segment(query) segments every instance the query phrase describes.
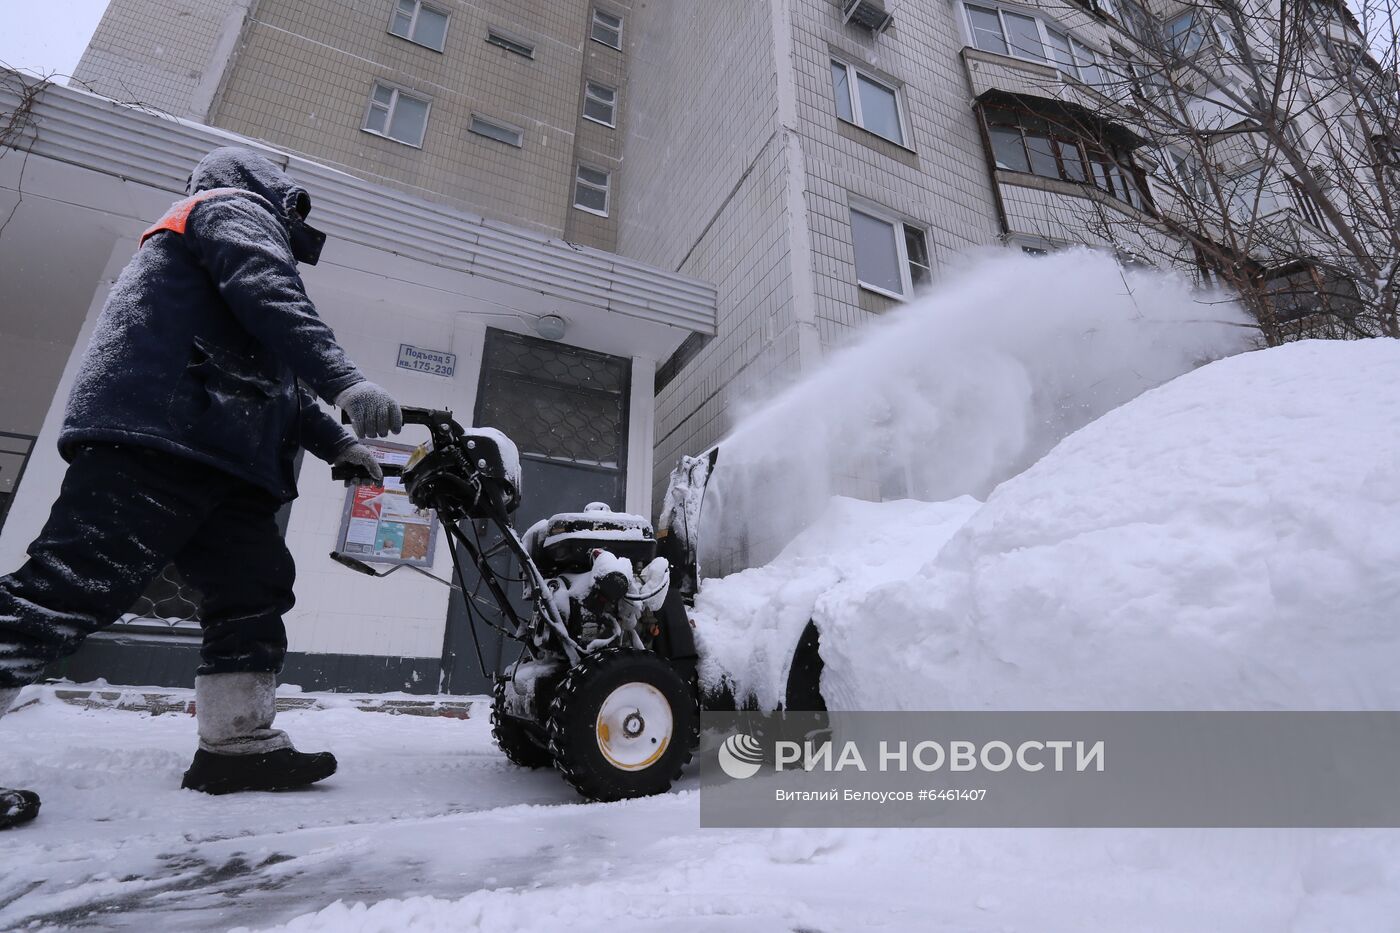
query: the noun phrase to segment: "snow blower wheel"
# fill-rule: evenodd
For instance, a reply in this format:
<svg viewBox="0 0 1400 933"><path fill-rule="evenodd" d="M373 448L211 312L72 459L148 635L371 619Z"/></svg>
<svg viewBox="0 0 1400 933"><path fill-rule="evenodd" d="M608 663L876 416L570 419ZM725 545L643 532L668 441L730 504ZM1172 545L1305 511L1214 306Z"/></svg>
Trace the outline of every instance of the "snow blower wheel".
<svg viewBox="0 0 1400 933"><path fill-rule="evenodd" d="M652 652L616 646L587 655L561 680L552 703L547 729L554 762L567 781L589 800L610 801L667 792L689 760L699 738L699 706L695 688L666 660Z"/></svg>
<svg viewBox="0 0 1400 933"><path fill-rule="evenodd" d="M497 678L494 690L491 718L492 734L496 744L509 761L518 766L532 769L551 766L553 760L550 752L544 744L543 732L538 742L531 734L531 727L505 712L505 691L508 681L504 678Z"/></svg>

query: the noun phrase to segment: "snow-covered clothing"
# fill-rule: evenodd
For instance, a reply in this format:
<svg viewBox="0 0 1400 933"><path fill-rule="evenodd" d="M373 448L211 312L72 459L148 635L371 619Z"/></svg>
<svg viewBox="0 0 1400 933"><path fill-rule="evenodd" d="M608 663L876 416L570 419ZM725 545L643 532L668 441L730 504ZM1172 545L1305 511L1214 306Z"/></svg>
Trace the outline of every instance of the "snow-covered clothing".
<svg viewBox="0 0 1400 933"><path fill-rule="evenodd" d="M229 672L197 676L195 682L195 697L200 749L217 754L261 754L292 746L286 733L272 727L275 718L276 678L272 672Z"/></svg>
<svg viewBox="0 0 1400 933"><path fill-rule="evenodd" d="M273 672L281 669L287 645L282 615L292 607L295 569L275 519L282 502L266 490L215 467L148 447L85 444L74 450L58 499L39 537L29 548L29 560L12 575L0 578L0 689L22 686L39 678L47 664L75 652L85 636L112 623L132 607L153 578L172 561L185 579L204 595L199 617L203 632L200 675L240 671Z"/></svg>
<svg viewBox="0 0 1400 933"><path fill-rule="evenodd" d="M345 355L305 292L293 255L292 234L310 207L309 196L268 160L248 149L221 148L202 159L190 179L194 202L178 202L147 237L114 286L100 316L69 399L58 446L68 461L83 444L100 443L148 446L214 466L287 500L295 496L293 457L302 446L329 463L353 443L353 437L316 404L306 385L328 404L364 378Z"/></svg>

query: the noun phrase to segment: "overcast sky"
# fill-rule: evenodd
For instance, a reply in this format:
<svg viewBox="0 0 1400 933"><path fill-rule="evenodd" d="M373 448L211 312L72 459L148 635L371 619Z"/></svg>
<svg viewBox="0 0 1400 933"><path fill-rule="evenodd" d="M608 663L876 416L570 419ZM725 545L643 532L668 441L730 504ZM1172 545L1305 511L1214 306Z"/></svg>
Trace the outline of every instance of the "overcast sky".
<svg viewBox="0 0 1400 933"><path fill-rule="evenodd" d="M0 63L35 73L65 75L71 74L108 4L108 0L0 0Z"/></svg>

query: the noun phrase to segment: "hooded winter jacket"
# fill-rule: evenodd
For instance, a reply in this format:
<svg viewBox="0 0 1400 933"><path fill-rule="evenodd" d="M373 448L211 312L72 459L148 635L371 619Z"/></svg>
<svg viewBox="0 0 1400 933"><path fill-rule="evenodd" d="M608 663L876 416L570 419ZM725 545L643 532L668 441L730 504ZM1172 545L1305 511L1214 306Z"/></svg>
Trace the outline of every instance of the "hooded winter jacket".
<svg viewBox="0 0 1400 933"><path fill-rule="evenodd" d="M299 446L331 462L355 440L317 404L306 386L328 403L364 377L349 360L305 293L289 238L299 205L309 211L309 196L268 160L250 150L230 147L214 150L199 163L190 179L190 193L213 192L192 203L178 203L144 243L117 280L99 317L69 399L58 445L67 461L81 444L97 442L153 447L215 466L290 500L295 496L294 458ZM183 224L168 221L186 211Z"/></svg>

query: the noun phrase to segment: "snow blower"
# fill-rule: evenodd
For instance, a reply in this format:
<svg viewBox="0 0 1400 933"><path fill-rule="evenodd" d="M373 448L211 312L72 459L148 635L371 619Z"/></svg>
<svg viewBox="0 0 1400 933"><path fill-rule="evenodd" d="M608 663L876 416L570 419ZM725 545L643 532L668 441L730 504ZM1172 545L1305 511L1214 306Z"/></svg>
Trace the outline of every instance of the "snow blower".
<svg viewBox="0 0 1400 933"><path fill-rule="evenodd" d="M477 616L521 644L520 657L495 678L492 713L493 737L509 760L527 768L553 766L587 799L605 801L666 792L689 761L700 737L695 644L680 592L648 521L592 502L581 512L556 515L517 535L510 520L521 499L519 457L514 443L493 428L462 428L447 411L404 408L404 424L427 426L431 439L414 452L404 467L384 465L385 476L399 476L413 506L436 512L450 540L455 582L462 594L475 636ZM333 551L331 557L348 568L377 577L393 573L404 565L380 571L353 557ZM512 556L522 574L515 578L499 571L491 560L504 552ZM332 477L350 483L369 480L355 467L335 467ZM523 610L510 600L506 586L523 583ZM470 587L459 551L476 567L477 583ZM482 545L481 529L495 529L499 543Z"/></svg>

